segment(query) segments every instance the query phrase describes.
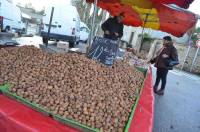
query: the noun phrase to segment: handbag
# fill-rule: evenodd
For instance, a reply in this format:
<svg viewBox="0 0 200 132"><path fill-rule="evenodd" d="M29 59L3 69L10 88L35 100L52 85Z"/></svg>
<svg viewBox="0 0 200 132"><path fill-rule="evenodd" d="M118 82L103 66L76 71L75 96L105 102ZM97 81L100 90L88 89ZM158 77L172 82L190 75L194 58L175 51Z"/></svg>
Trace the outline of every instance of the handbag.
<svg viewBox="0 0 200 132"><path fill-rule="evenodd" d="M178 65L179 63L179 61L177 60L171 60L170 58L168 65L173 67L174 66Z"/></svg>
<svg viewBox="0 0 200 132"><path fill-rule="evenodd" d="M172 68L177 65L179 64L179 62L178 55L174 58L171 57L171 55L167 62L167 66Z"/></svg>
<svg viewBox="0 0 200 132"><path fill-rule="evenodd" d="M168 70L173 70L173 67L179 64L179 60L177 59L178 60L168 59L167 64L166 65Z"/></svg>

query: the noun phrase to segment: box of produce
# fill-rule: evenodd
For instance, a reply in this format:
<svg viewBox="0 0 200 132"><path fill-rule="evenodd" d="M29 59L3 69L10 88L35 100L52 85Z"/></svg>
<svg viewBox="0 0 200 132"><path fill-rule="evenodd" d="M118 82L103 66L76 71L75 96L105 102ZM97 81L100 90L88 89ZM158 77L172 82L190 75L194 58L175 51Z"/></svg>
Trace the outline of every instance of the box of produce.
<svg viewBox="0 0 200 132"><path fill-rule="evenodd" d="M0 84L10 84L0 88L2 93L19 101L39 111L51 116L55 119L66 124L84 131L128 131L130 126L143 84L144 78L145 78L144 74L128 64L122 61L116 61L112 67L108 67L89 59L83 55L73 53L59 54L47 53L41 50L31 46L24 46L22 47L17 47L5 49L1 49L0 54Z"/></svg>

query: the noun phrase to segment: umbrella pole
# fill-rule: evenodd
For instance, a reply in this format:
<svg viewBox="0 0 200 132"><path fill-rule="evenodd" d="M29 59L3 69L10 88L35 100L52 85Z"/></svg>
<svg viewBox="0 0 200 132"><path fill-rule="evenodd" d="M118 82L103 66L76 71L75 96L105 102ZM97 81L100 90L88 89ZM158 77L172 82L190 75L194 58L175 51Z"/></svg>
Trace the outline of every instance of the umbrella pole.
<svg viewBox="0 0 200 132"><path fill-rule="evenodd" d="M141 51L144 37L143 35L144 35L145 26L148 18L149 16L149 14L147 13L145 18L143 27L142 32L141 36L142 35L140 46L139 49L139 53Z"/></svg>
<svg viewBox="0 0 200 132"><path fill-rule="evenodd" d="M94 29L96 17L97 11L97 4L98 0L95 0L94 7L94 9L92 21L92 27L90 35L89 43L87 49L87 53L90 48L92 43L92 40L94 36Z"/></svg>

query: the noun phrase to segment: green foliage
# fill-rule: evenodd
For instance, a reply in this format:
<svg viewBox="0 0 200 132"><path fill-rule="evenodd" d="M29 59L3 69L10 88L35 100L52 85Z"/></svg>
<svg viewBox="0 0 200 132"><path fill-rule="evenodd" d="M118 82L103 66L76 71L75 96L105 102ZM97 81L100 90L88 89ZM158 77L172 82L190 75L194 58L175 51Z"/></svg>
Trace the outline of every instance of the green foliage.
<svg viewBox="0 0 200 132"><path fill-rule="evenodd" d="M38 11L35 13L42 15L46 14L45 13L45 10L40 10L42 11Z"/></svg>
<svg viewBox="0 0 200 132"><path fill-rule="evenodd" d="M89 3L84 4L85 0L71 0L72 5L76 7L78 11L81 21L82 21L90 28L88 29L92 29L92 23L93 15L90 16L90 9L92 8L92 4L87 4ZM95 27L94 31L95 33L97 28L99 30L100 25L99 25L101 22L103 16L103 12L101 12L101 14L96 16L96 18L94 26ZM100 9L98 6L97 11L97 13Z"/></svg>
<svg viewBox="0 0 200 132"><path fill-rule="evenodd" d="M196 44L197 39L198 40L197 36L200 32L200 27L199 27L197 28L196 28L194 33L191 38L194 44Z"/></svg>
<svg viewBox="0 0 200 132"><path fill-rule="evenodd" d="M23 7L30 10L31 10L31 12L36 14L43 15L45 14L45 10L43 6L43 9L39 10L41 11L36 10L32 4L33 3L28 3ZM20 2L18 5L21 6Z"/></svg>
<svg viewBox="0 0 200 132"><path fill-rule="evenodd" d="M81 21L83 21L83 18L85 10L83 9L85 9L85 5L83 4L84 0L71 0L71 4L76 7L80 17Z"/></svg>
<svg viewBox="0 0 200 132"><path fill-rule="evenodd" d="M150 42L154 40L148 33L144 33L143 36L143 42ZM139 37L142 37L142 34L139 34Z"/></svg>

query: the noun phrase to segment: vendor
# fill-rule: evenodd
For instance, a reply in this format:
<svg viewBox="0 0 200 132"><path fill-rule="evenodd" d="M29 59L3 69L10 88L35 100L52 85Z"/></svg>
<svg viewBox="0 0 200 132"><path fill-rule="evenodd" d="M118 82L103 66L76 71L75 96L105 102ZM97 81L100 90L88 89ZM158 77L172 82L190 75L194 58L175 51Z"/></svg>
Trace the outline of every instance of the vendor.
<svg viewBox="0 0 200 132"><path fill-rule="evenodd" d="M101 27L102 27L102 29L104 32L104 38L113 39L111 40L116 40L120 39L123 35L123 29L124 27L122 22L124 18L124 13L120 13L119 15L108 19L103 23Z"/></svg>

